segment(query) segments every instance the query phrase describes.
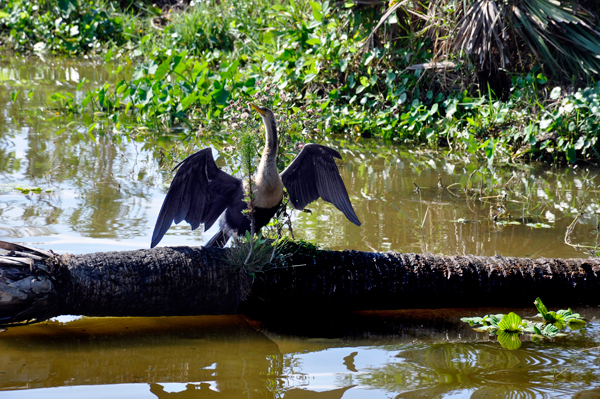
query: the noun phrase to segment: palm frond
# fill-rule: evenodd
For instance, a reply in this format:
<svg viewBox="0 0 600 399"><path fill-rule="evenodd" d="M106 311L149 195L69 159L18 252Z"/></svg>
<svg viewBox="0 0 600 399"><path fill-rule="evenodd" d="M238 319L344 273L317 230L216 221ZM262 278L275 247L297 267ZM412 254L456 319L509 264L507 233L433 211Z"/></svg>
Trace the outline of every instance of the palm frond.
<svg viewBox="0 0 600 399"><path fill-rule="evenodd" d="M561 72L568 76L579 76L587 74L598 74L600 70L600 32L593 25L590 19L591 15L575 3L568 1L557 2L546 0L523 0L510 2L505 10L508 23L539 59L543 65L547 66L554 73Z"/></svg>
<svg viewBox="0 0 600 399"><path fill-rule="evenodd" d="M549 0L474 0L471 6L458 22L456 34L453 44L454 48L477 59L481 67L506 67L510 60L509 44L507 38L511 36L520 38L538 60L554 74L562 74L570 77L591 74L598 74L600 70L600 32L592 22L594 14L586 10L572 0L553 1Z"/></svg>
<svg viewBox="0 0 600 399"><path fill-rule="evenodd" d="M471 7L458 22L458 28L455 39L453 44L456 49L469 55L478 58L480 66L484 66L490 64L497 66L505 67L509 61L506 49L506 34L504 26L504 22L499 8L494 0L476 0ZM498 57L494 56L493 49L497 49Z"/></svg>

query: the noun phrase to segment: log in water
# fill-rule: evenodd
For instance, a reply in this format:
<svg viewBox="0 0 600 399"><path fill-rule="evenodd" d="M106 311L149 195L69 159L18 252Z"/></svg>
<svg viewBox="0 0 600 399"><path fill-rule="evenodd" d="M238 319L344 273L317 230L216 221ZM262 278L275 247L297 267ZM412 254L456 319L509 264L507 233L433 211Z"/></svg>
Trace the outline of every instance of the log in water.
<svg viewBox="0 0 600 399"><path fill-rule="evenodd" d="M505 257L443 256L428 254L375 253L355 251L317 251L310 254L294 254L287 259L287 267L271 268L251 276L242 269L234 269L225 262L225 249L198 247L164 247L147 250L96 253L81 255L60 255L0 241L0 246L10 252L0 257L0 322L5 323L40 321L61 314L75 314L91 316L160 316L276 312L294 307L313 311L492 306L530 306L536 297L541 297L548 306L600 305L600 259L534 259Z"/></svg>

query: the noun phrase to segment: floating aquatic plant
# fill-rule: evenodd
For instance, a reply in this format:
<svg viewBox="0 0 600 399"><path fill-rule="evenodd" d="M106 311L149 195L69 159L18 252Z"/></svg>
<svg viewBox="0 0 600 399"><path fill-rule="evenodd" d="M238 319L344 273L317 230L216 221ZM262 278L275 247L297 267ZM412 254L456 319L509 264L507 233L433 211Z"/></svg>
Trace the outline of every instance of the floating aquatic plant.
<svg viewBox="0 0 600 399"><path fill-rule="evenodd" d="M576 330L585 326L585 322L579 313L574 313L571 309L554 311L548 311L539 297L533 302L540 313L534 317L541 317L544 322L537 322L523 319L513 311L507 314L486 315L482 317L467 317L461 318L461 321L466 322L477 331L486 331L493 335L497 335L498 339L502 346L508 349L516 349L521 346L519 336L524 333L533 334L533 339L550 338L555 338L567 335L560 332L568 326L572 330Z"/></svg>

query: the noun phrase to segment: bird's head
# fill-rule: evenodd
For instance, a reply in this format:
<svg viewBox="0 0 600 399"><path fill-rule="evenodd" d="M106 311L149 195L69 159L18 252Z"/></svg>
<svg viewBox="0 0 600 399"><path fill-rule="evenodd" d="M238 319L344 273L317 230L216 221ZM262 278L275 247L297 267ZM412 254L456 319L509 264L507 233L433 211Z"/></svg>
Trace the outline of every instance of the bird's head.
<svg viewBox="0 0 600 399"><path fill-rule="evenodd" d="M274 115L272 111L269 108L257 106L256 104L252 103L248 104L260 114L263 119L263 120L274 119Z"/></svg>
<svg viewBox="0 0 600 399"><path fill-rule="evenodd" d="M277 130L275 117L273 112L269 108L263 107L258 106L253 103L249 103L250 106L259 113L263 120L266 129L267 137L271 136L276 139Z"/></svg>

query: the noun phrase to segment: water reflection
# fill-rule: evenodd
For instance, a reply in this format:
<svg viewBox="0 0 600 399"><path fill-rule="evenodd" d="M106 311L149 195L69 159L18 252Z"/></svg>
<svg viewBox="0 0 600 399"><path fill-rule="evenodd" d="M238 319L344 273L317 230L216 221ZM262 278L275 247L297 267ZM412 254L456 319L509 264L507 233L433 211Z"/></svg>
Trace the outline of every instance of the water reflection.
<svg viewBox="0 0 600 399"><path fill-rule="evenodd" d="M0 354L0 364L4 365L0 374L0 389L33 388L88 385L93 384L161 383L170 382L205 381L213 383L221 393L235 392L240 393L247 389L258 392L268 392L268 388L262 381L269 368L269 357L280 355L277 345L247 325L241 317L204 317L200 318L116 319L84 319L65 324L55 322L29 328L27 332L15 329L1 333L0 344L3 348ZM154 390L159 393L160 389L155 385Z"/></svg>
<svg viewBox="0 0 600 399"><path fill-rule="evenodd" d="M418 310L352 313L336 319L347 321L323 326L323 319L304 318L269 321L246 320L240 316L218 316L155 318L83 318L65 323L55 321L0 332L0 388L3 398L59 397L64 398L87 396L107 397L164 398L244 397L259 398L371 398L464 397L549 398L591 397L600 389L598 309L581 309L590 323L587 327L564 338L539 343L528 341L518 350L506 350L485 335L471 330L458 320L465 311L441 310ZM478 314L489 313L491 309L480 309ZM411 335L402 332L410 330L421 332Z"/></svg>
<svg viewBox="0 0 600 399"><path fill-rule="evenodd" d="M487 395L494 397L518 397L523 398L550 397L571 392L572 387L562 390L559 383L555 388L550 384L539 383L543 381L554 381L554 376L565 363L564 359L557 358L555 353L540 353L539 348L531 347L521 351L507 351L492 343L486 344L453 344L443 343L421 348L403 351L396 356L402 361L380 371L382 375L369 381L372 386L382 386L391 391L394 387L386 386L382 376L399 374L408 376L399 388L411 388L401 396L406 398L426 396L431 397L454 391L470 391L472 397L481 397ZM416 369L418 373L408 373L405 369Z"/></svg>

